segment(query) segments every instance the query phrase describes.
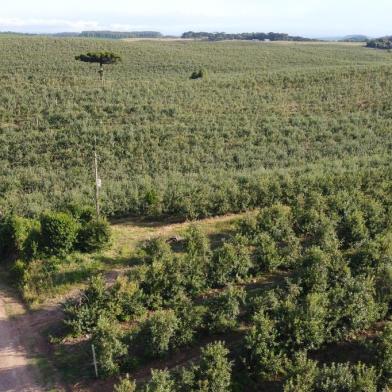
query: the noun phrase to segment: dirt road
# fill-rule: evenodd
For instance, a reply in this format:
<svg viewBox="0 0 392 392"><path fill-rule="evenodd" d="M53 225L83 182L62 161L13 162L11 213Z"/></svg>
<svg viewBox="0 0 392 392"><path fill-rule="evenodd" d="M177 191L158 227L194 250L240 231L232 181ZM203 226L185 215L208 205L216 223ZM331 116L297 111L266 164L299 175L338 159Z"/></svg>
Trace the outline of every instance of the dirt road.
<svg viewBox="0 0 392 392"><path fill-rule="evenodd" d="M41 389L36 382L35 377L35 372L33 368L29 363L28 356L20 340L23 333L18 326L16 320L7 316L6 305L9 299L0 287L0 392L40 392Z"/></svg>

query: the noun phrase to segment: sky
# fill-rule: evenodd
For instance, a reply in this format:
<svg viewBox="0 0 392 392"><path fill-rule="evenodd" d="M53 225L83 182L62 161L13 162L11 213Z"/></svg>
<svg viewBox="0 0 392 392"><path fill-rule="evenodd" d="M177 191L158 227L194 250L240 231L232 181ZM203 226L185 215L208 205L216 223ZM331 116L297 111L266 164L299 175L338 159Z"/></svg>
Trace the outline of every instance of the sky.
<svg viewBox="0 0 392 392"><path fill-rule="evenodd" d="M0 31L39 32L56 32L94 30L138 31L143 30L159 31L165 34L178 35L185 31L264 32L281 32L309 37L339 36L353 34L363 34L374 37L392 35L391 17L392 13L392 0L211 0L71 0L18 0L4 1L0 15Z"/></svg>

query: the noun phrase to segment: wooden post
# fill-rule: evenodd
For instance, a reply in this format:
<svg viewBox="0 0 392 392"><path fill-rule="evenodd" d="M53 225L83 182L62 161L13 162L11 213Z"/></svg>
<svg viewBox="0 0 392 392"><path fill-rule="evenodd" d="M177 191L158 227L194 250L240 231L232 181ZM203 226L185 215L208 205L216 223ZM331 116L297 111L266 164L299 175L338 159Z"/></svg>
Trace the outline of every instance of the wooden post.
<svg viewBox="0 0 392 392"><path fill-rule="evenodd" d="M91 345L92 349L93 358L95 373L95 374L98 379L98 368L96 358L95 348L93 344Z"/></svg>

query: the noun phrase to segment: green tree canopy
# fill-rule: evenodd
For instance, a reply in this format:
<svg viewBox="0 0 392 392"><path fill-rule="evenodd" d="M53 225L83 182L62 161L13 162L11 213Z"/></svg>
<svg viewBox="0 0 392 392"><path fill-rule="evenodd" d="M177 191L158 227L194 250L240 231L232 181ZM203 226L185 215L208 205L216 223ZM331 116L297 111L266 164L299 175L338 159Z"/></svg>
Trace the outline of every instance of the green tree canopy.
<svg viewBox="0 0 392 392"><path fill-rule="evenodd" d="M111 52L89 52L86 54L82 54L78 56L75 57L76 60L84 62L93 63L97 63L101 65L101 66L107 64L115 64L121 61L121 57Z"/></svg>
<svg viewBox="0 0 392 392"><path fill-rule="evenodd" d="M82 54L78 56L75 57L76 60L89 63L96 63L100 65L99 73L101 81L103 81L104 77L104 65L116 64L122 60L121 57L111 52L89 52L86 54Z"/></svg>

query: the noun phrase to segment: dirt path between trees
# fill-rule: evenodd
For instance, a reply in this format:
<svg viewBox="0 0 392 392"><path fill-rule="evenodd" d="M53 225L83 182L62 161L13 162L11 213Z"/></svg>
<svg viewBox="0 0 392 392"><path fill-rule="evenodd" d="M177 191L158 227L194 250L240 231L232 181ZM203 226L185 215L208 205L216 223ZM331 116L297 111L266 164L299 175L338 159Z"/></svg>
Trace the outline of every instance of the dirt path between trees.
<svg viewBox="0 0 392 392"><path fill-rule="evenodd" d="M21 341L21 337L23 336L23 332L18 324L17 320L7 315L7 303L11 306L9 297L0 286L0 392L40 392L42 390L37 383L37 372L31 364L30 366L28 355Z"/></svg>

